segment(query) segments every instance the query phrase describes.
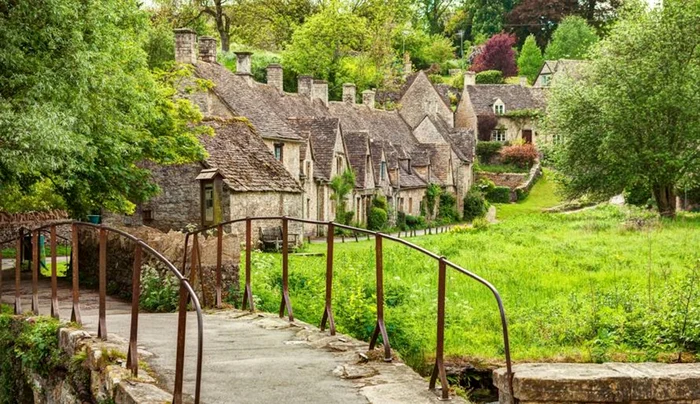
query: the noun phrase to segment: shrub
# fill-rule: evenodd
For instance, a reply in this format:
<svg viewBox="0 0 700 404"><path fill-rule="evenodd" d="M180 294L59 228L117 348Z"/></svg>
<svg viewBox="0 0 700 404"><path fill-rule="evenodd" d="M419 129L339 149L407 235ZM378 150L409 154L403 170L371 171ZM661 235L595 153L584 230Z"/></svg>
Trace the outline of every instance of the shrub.
<svg viewBox="0 0 700 404"><path fill-rule="evenodd" d="M491 141L479 141L476 146L476 153L478 157L480 162L488 164L494 156L498 155L502 148L503 148L503 144L501 142Z"/></svg>
<svg viewBox="0 0 700 404"><path fill-rule="evenodd" d="M488 142L491 140L492 132L498 125L498 121L495 114L482 114L477 116L477 126L478 138L479 142L484 141ZM477 151L478 149L478 143L477 144Z"/></svg>
<svg viewBox="0 0 700 404"><path fill-rule="evenodd" d="M476 218L483 217L487 213L488 207L488 203L485 199L482 193L478 189L472 188L467 194L464 199L464 204L463 219L468 221L472 221Z"/></svg>
<svg viewBox="0 0 700 404"><path fill-rule="evenodd" d="M149 266L143 266L142 273L141 292L139 302L139 306L144 310L150 312L175 312L178 306L179 296L179 287L178 282L173 276L168 273L161 275L156 269Z"/></svg>
<svg viewBox="0 0 700 404"><path fill-rule="evenodd" d="M380 195L375 197L372 201L372 206L375 207L379 208L383 210L388 211L388 205L386 197Z"/></svg>
<svg viewBox="0 0 700 404"><path fill-rule="evenodd" d="M426 224L425 218L418 216L406 215L405 219L407 227L410 229L417 229L421 227L424 227Z"/></svg>
<svg viewBox="0 0 700 404"><path fill-rule="evenodd" d="M456 207L456 197L452 194L448 193L444 193L440 195L440 202L438 212L438 217L443 220L451 222L458 221L459 219L459 213Z"/></svg>
<svg viewBox="0 0 700 404"><path fill-rule="evenodd" d="M444 78L439 74L433 74L428 77L432 84L439 84L444 82Z"/></svg>
<svg viewBox="0 0 700 404"><path fill-rule="evenodd" d="M625 202L630 205L645 207L649 206L650 199L652 199L652 193L650 187L644 184L635 184L624 191Z"/></svg>
<svg viewBox="0 0 700 404"><path fill-rule="evenodd" d="M496 203L510 203L510 188L502 186L496 186L486 194L486 198L489 202Z"/></svg>
<svg viewBox="0 0 700 404"><path fill-rule="evenodd" d="M406 215L404 212L399 211L397 214L396 225L399 229L403 231L407 230Z"/></svg>
<svg viewBox="0 0 700 404"><path fill-rule="evenodd" d="M516 200L519 201L525 200L528 196L530 191L523 188L518 188L515 190L516 194Z"/></svg>
<svg viewBox="0 0 700 404"><path fill-rule="evenodd" d="M347 225L349 225L353 220L355 212L353 211L347 211L349 212L345 212L344 221L343 223Z"/></svg>
<svg viewBox="0 0 700 404"><path fill-rule="evenodd" d="M367 224L369 230L381 230L387 224L388 216L386 210L377 207L373 207L369 210Z"/></svg>
<svg viewBox="0 0 700 404"><path fill-rule="evenodd" d="M491 180L486 178L482 178L473 186L484 195L486 194L495 188L495 183Z"/></svg>
<svg viewBox="0 0 700 404"><path fill-rule="evenodd" d="M488 220L482 217L483 218L478 218L474 219L472 225L474 230L476 231L480 231L487 230L489 226L489 224Z"/></svg>
<svg viewBox="0 0 700 404"><path fill-rule="evenodd" d="M534 164L538 156L537 149L531 144L525 144L521 145L515 145L504 147L501 151L502 161L507 164L513 164L523 168L530 167Z"/></svg>
<svg viewBox="0 0 700 404"><path fill-rule="evenodd" d="M476 74L475 79L476 84L503 84L503 75L501 71L495 70L486 70Z"/></svg>

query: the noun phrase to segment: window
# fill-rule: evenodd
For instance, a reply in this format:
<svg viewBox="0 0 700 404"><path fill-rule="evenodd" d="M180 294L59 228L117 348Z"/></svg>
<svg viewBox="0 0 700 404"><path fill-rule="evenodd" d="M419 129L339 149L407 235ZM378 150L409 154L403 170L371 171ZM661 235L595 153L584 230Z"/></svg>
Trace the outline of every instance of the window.
<svg viewBox="0 0 700 404"><path fill-rule="evenodd" d="M204 198L205 222L214 222L214 195L213 184L211 183L204 186Z"/></svg>
<svg viewBox="0 0 700 404"><path fill-rule="evenodd" d="M492 131L491 138L492 141L505 142L506 140L506 133L505 129L496 129Z"/></svg>
<svg viewBox="0 0 700 404"><path fill-rule="evenodd" d="M542 75L542 84L543 86L547 86L550 84L551 80L551 75L547 74L548 75Z"/></svg>
<svg viewBox="0 0 700 404"><path fill-rule="evenodd" d="M496 103L498 104L494 104L494 110L495 114L499 115L503 115L505 111L505 108L503 104L501 103Z"/></svg>
<svg viewBox="0 0 700 404"><path fill-rule="evenodd" d="M307 198L306 203L306 218L310 218L310 198Z"/></svg>
<svg viewBox="0 0 700 404"><path fill-rule="evenodd" d="M343 162L342 157L338 156L336 158L336 173L338 174L342 174L343 172Z"/></svg>
<svg viewBox="0 0 700 404"><path fill-rule="evenodd" d="M386 175L386 162L382 161L380 165L380 179L383 180L385 179Z"/></svg>
<svg viewBox="0 0 700 404"><path fill-rule="evenodd" d="M283 144L279 143L275 143L277 144L274 144L274 155L276 160L281 161L282 161L283 157Z"/></svg>
<svg viewBox="0 0 700 404"><path fill-rule="evenodd" d="M408 207L408 212L411 213L413 212L413 199L411 198L409 198Z"/></svg>
<svg viewBox="0 0 700 404"><path fill-rule="evenodd" d="M148 209L144 209L142 212L142 220L144 224L151 223L153 220L152 210Z"/></svg>

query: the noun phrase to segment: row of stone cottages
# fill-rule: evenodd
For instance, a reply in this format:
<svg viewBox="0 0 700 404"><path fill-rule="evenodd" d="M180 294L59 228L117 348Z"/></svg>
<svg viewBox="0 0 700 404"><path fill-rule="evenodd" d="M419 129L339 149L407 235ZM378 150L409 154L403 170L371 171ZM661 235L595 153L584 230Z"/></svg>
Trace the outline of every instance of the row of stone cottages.
<svg viewBox="0 0 700 404"><path fill-rule="evenodd" d="M355 84L344 84L342 101L328 101L328 83L308 76L299 76L297 94L283 91L283 72L281 65L273 64L267 67L267 83L255 82L251 73L251 53L237 52L237 72L233 73L216 62L216 40L208 37L197 38L193 31L179 28L176 32L176 62L193 64L196 77L210 80L215 85L209 90L187 95L202 111L206 123L214 129L215 137L204 136L200 139L209 156L205 161L179 166L151 167L154 179L162 191L157 197L138 206L136 215L121 219L130 224L144 224L164 230L181 229L189 224L206 225L248 216L272 216L283 215L326 221L335 219L335 208L329 183L333 177L351 168L356 176L355 189L347 203L357 221L364 224L372 197L383 194L394 212L418 215L428 185L432 183L455 195L461 211L463 197L472 185L472 165L474 156L476 123L465 118L471 113L460 104L456 113L423 72L411 75L397 97L398 110L390 111L375 108L375 91L367 90L361 94L362 103L358 104ZM298 234L322 235L323 228L299 225L291 229ZM469 96L473 82L465 80L465 95Z"/></svg>

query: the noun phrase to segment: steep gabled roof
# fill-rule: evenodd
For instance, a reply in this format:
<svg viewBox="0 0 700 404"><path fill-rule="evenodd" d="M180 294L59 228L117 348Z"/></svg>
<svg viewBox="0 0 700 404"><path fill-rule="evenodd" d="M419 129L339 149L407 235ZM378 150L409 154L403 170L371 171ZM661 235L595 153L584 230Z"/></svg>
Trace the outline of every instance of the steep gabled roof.
<svg viewBox="0 0 700 404"><path fill-rule="evenodd" d="M417 167L430 165L430 178L425 178L429 182L444 185L448 183L450 166L450 156L451 146L447 144L425 143L418 146L417 150L412 153L413 159L410 164ZM420 156L417 160L415 156Z"/></svg>
<svg viewBox="0 0 700 404"><path fill-rule="evenodd" d="M449 133L448 132L449 141L452 146L452 148L461 160L471 163L474 159L475 149L475 135L473 129L467 129L461 128Z"/></svg>
<svg viewBox="0 0 700 404"><path fill-rule="evenodd" d="M493 114L492 107L495 101L499 99L504 103L506 112L515 110L536 109L543 109L545 105L543 97L540 95L543 90L519 85L501 84L481 84L467 86L467 92L477 115L484 114Z"/></svg>
<svg viewBox="0 0 700 404"><path fill-rule="evenodd" d="M423 188L427 187L427 183L419 176L413 172L410 172L400 165L399 178L399 182L400 188L404 188L408 189L413 188Z"/></svg>
<svg viewBox="0 0 700 404"><path fill-rule="evenodd" d="M315 164L314 175L315 179L329 181L331 178L333 159L339 127L339 122L338 118L328 117L292 117L287 120L294 129L302 136L308 136L315 160Z"/></svg>
<svg viewBox="0 0 700 404"><path fill-rule="evenodd" d="M365 189L366 185L366 173L369 168L367 164L369 136L366 131L358 131L356 132L344 132L343 135L348 154L348 159L356 177L356 188Z"/></svg>
<svg viewBox="0 0 700 404"><path fill-rule="evenodd" d="M224 182L234 191L242 192L253 191L303 192L301 188L280 162L276 160L261 138L248 123L245 118L236 118L228 120L208 120L203 123L209 126L215 131L215 136L201 135L200 141L209 155L203 163L209 168L216 169L224 178Z"/></svg>

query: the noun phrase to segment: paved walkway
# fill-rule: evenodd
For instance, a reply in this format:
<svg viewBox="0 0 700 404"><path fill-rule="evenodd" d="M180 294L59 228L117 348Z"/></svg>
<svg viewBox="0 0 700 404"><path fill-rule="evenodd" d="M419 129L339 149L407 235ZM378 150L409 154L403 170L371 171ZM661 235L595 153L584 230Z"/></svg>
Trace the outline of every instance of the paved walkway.
<svg viewBox="0 0 700 404"><path fill-rule="evenodd" d="M404 232L384 233L392 236L401 238L425 236L426 235L446 233L456 225L452 224L453 225L448 225L427 229L416 230ZM357 235L351 235L343 237L340 236L334 237L335 243L362 241L375 238L373 236L358 232ZM326 237L322 237L320 238L312 238L310 243L321 244L326 243Z"/></svg>
<svg viewBox="0 0 700 404"><path fill-rule="evenodd" d="M367 344L342 335L330 336L307 324L300 322L292 324L273 315L228 310L206 313L204 320L204 347L202 403L208 404L229 403L290 403L404 404L409 403L422 404L437 403L437 396L427 390L427 381L400 362L385 363L380 360L361 361L360 354L368 351ZM144 314L139 317L139 349L148 352L147 361L166 390L172 391L174 377L177 325L177 314ZM130 304L108 297L106 322L110 338L128 338L130 321ZM185 393L194 394L196 354L196 316L189 312L186 354ZM81 290L81 308L85 330L96 331L97 317L97 294L93 291ZM61 317L67 320L70 315L70 294L68 282L61 280L59 294ZM49 314L50 280L42 277L39 285L40 314ZM10 280L12 271L3 271L2 301L7 304L14 303L14 282ZM31 274L23 271L22 291L24 311L31 308ZM459 398L455 398L454 403L465 403Z"/></svg>

